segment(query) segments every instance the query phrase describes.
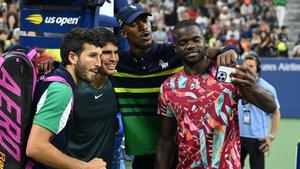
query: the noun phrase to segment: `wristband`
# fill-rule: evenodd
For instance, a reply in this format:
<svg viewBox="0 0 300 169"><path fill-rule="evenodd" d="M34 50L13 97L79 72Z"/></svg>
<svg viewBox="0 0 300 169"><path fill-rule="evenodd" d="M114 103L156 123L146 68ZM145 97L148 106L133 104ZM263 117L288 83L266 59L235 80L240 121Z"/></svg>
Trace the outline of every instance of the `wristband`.
<svg viewBox="0 0 300 169"><path fill-rule="evenodd" d="M223 53L231 49L234 50L238 57L237 59L240 57L238 49L233 45L228 45L226 46L222 49L222 51Z"/></svg>

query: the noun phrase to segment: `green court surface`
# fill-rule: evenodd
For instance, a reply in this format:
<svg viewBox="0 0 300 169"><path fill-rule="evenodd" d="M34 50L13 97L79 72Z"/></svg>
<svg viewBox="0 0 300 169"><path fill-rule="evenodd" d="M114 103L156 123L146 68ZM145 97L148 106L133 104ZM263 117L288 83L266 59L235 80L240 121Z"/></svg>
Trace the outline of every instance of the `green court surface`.
<svg viewBox="0 0 300 169"><path fill-rule="evenodd" d="M271 150L268 157L264 158L266 159L266 165L265 169L295 169L296 147L298 140L300 140L300 119L281 119L280 125L278 131L277 130L276 140L274 140ZM247 162L244 168L245 169L250 169L249 165ZM246 159L247 161L250 159Z"/></svg>

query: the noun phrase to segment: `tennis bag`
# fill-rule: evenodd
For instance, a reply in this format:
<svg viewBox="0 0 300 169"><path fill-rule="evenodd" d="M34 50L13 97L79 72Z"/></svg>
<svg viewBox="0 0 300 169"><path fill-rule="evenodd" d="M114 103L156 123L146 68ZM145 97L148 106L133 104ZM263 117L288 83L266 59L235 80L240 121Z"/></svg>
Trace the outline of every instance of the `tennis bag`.
<svg viewBox="0 0 300 169"><path fill-rule="evenodd" d="M37 54L38 53L34 50L27 53L21 49L20 51L11 51L4 54L2 58L0 55L0 169L29 169L32 167L32 163L27 163L28 159L26 155L26 149L27 141L31 127L34 114L31 110L31 105L33 98L37 80L36 70L32 61ZM71 87L63 77L53 75L45 78L41 78L37 79L46 82L53 82L55 81L64 83Z"/></svg>
<svg viewBox="0 0 300 169"><path fill-rule="evenodd" d="M25 152L26 148L27 140L31 125L33 116L31 113L31 103L36 83L36 76L35 69L31 60L37 53L34 49L27 54L21 50L19 51L11 51L4 54L2 58L0 55L0 169L23 169L27 161Z"/></svg>

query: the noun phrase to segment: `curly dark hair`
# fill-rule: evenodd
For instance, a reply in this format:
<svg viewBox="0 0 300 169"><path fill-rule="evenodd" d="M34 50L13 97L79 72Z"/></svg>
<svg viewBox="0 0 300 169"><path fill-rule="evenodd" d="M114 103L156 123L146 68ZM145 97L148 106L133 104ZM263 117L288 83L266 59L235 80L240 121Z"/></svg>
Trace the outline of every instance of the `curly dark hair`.
<svg viewBox="0 0 300 169"><path fill-rule="evenodd" d="M70 62L68 58L70 52L73 52L79 56L83 50L83 48L84 44L88 44L93 45L97 47L101 47L101 43L102 41L100 35L96 33L92 30L94 29L80 28L75 28L73 29L63 37L60 48L60 52L62 61L62 65L64 65L65 66L70 64Z"/></svg>
<svg viewBox="0 0 300 169"><path fill-rule="evenodd" d="M93 28L93 32L94 30L96 35L97 33L98 37L99 35L101 40L100 47L103 47L110 43L111 43L116 46L118 46L118 42L116 37L114 33L110 30L104 27L95 27L97 28Z"/></svg>

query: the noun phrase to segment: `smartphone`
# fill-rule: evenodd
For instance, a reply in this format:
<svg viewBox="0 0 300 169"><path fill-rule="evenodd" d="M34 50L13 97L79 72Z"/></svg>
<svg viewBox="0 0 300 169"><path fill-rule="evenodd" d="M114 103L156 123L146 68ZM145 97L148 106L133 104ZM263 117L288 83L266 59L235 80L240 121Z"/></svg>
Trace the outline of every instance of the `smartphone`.
<svg viewBox="0 0 300 169"><path fill-rule="evenodd" d="M236 69L231 67L221 66L219 66L217 70L216 79L218 81L222 82L231 83L231 74L236 71Z"/></svg>

